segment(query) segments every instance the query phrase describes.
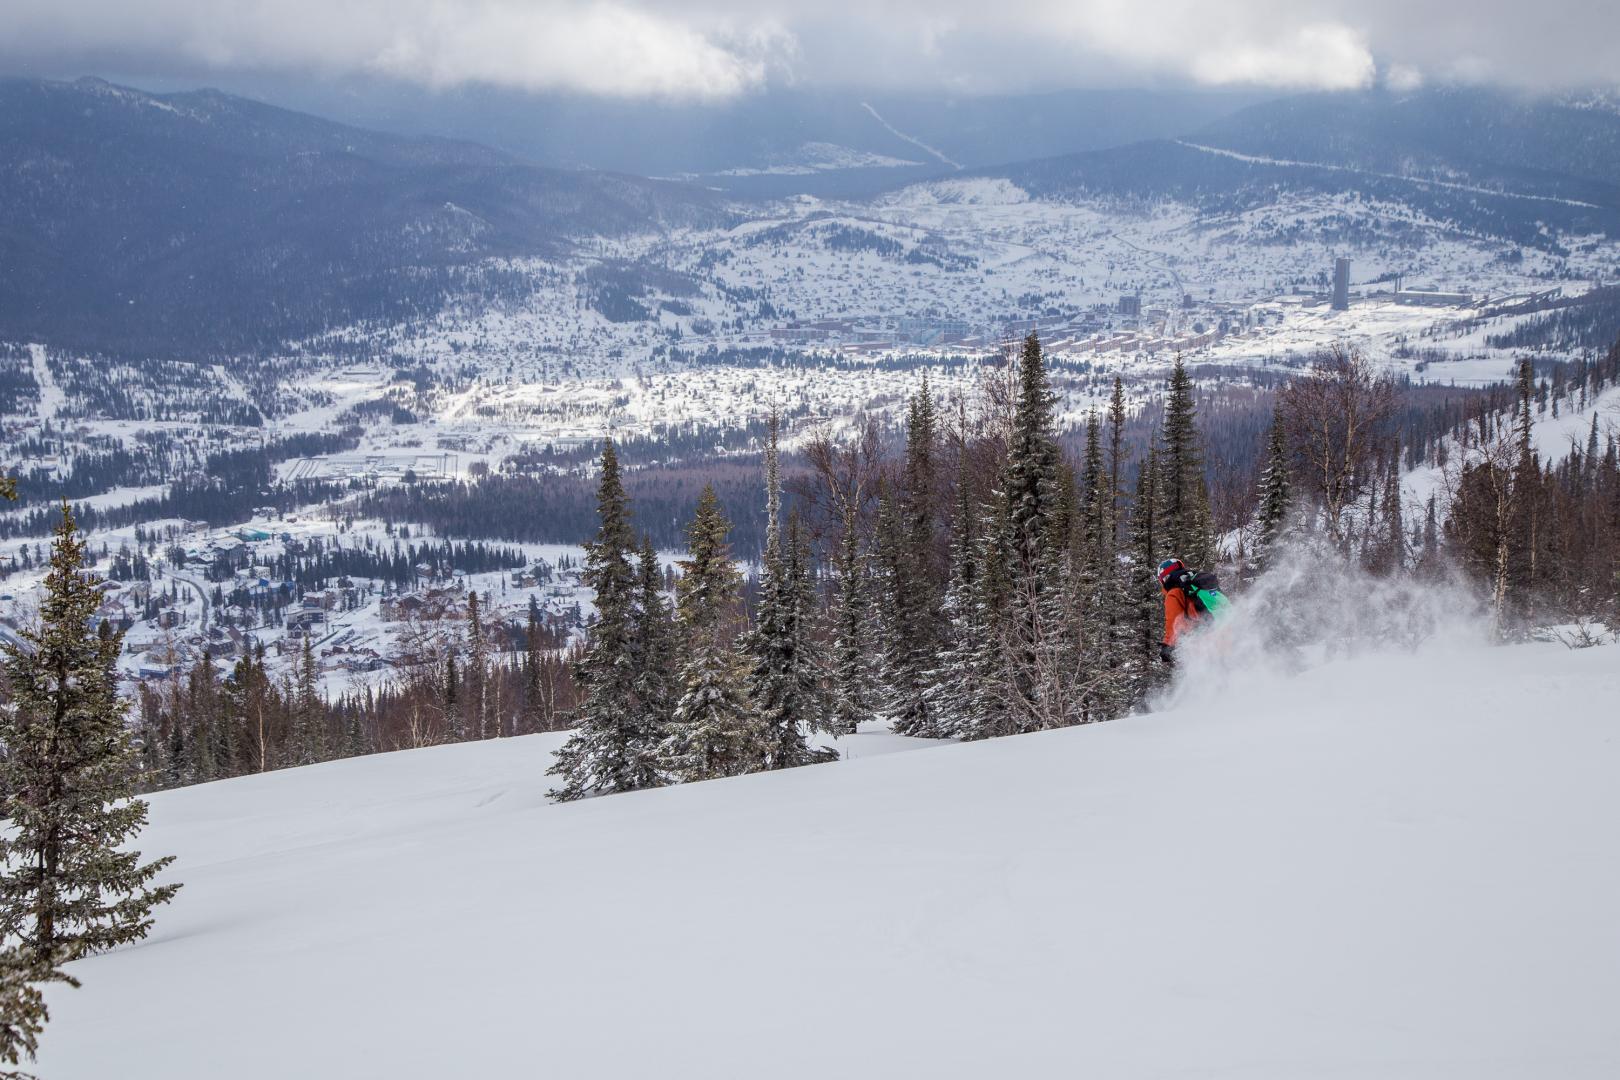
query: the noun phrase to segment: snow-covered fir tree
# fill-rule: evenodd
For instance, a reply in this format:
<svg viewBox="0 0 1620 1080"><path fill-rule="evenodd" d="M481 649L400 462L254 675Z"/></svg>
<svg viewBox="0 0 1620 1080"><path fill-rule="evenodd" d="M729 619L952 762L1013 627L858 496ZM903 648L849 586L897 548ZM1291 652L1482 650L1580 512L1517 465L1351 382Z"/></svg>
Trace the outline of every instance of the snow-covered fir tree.
<svg viewBox="0 0 1620 1080"><path fill-rule="evenodd" d="M1292 502L1289 456L1286 431L1281 415L1276 414L1267 435L1266 465L1260 480L1254 543L1250 562L1258 573L1267 568L1289 524Z"/></svg>
<svg viewBox="0 0 1620 1080"><path fill-rule="evenodd" d="M1133 659L1135 676L1131 690L1132 701L1139 704L1150 691L1166 682L1167 674L1159 659L1164 600L1162 588L1155 575L1163 545L1158 532L1158 484L1161 474L1158 437L1156 432L1149 444L1147 457L1139 473L1132 503L1128 559L1126 573L1130 613L1127 652Z"/></svg>
<svg viewBox="0 0 1620 1080"><path fill-rule="evenodd" d="M935 537L938 438L936 410L925 375L920 389L909 403L905 466L897 505L890 506L895 518L885 530L880 520L880 543L885 551L885 669L886 709L894 731L905 735L936 737L941 734L940 723L932 713L928 673L936 662L940 643L940 605L942 601Z"/></svg>
<svg viewBox="0 0 1620 1080"><path fill-rule="evenodd" d="M1209 568L1215 555L1211 534L1209 497L1204 473L1202 445L1198 430L1192 379L1179 355L1175 359L1166 402L1159 463L1160 475L1157 479L1156 538L1159 543L1158 558L1177 557L1193 568Z"/></svg>
<svg viewBox="0 0 1620 1080"><path fill-rule="evenodd" d="M1002 621L1011 722L1018 732L1071 724L1079 709L1077 641L1070 604L1069 565L1064 517L1066 497L1061 456L1053 431L1053 404L1038 336L1032 332L1025 340L1020 358L1019 391L1003 484L1004 533L1008 592L1007 617Z"/></svg>
<svg viewBox="0 0 1620 1080"><path fill-rule="evenodd" d="M773 411L765 456L766 540L763 553L756 626L748 641L752 659L748 693L764 733L765 767L775 769L795 767L819 759L808 743L809 734L822 723L817 663L811 652L810 618L813 612L806 557L796 515L791 518L787 546L782 544L779 520L781 497L778 442L780 417Z"/></svg>
<svg viewBox="0 0 1620 1080"><path fill-rule="evenodd" d="M325 712L319 691L319 675L311 638L305 635L297 664L295 688L292 697L293 719L293 734L289 764L304 765L325 760L327 753L324 728Z"/></svg>
<svg viewBox="0 0 1620 1080"><path fill-rule="evenodd" d="M853 507L847 507L842 516L842 528L835 564L834 596L828 613L832 653L829 664L827 725L831 734L839 735L854 733L859 725L873 719L876 694L873 675L873 637L868 598L870 583L865 554L861 550L858 519Z"/></svg>
<svg viewBox="0 0 1620 1080"><path fill-rule="evenodd" d="M548 712L541 656L541 635L540 614L538 606L531 595L527 616L525 634L523 664L523 700L521 726L525 732L545 730Z"/></svg>
<svg viewBox="0 0 1620 1080"><path fill-rule="evenodd" d="M469 590L467 605L467 654L463 677L463 701L465 712L463 728L469 738L478 739L488 738L495 733L490 730L490 703L488 699L489 667L488 650L482 604L476 590Z"/></svg>
<svg viewBox="0 0 1620 1080"><path fill-rule="evenodd" d="M179 885L154 883L172 858L145 861L129 846L146 824L147 804L134 796L140 757L125 723L126 704L117 693L116 665L123 634L87 632L102 602L99 579L86 567L85 544L65 503L52 547L38 627L21 631L22 644L6 646L4 668L12 699L0 716L0 742L7 750L0 762L0 813L10 825L0 838L0 927L6 947L21 947L24 961L51 970L68 961L144 938L153 924L155 907L173 898Z"/></svg>
<svg viewBox="0 0 1620 1080"><path fill-rule="evenodd" d="M1071 577L1076 593L1071 606L1078 616L1073 624L1084 695L1081 706L1083 722L1110 719L1124 711L1128 698L1123 667L1125 609L1127 604L1115 529L1114 471L1105 463L1101 438L1101 419L1094 410L1089 417L1071 551ZM1113 439L1119 437L1117 423Z"/></svg>
<svg viewBox="0 0 1620 1080"><path fill-rule="evenodd" d="M60 970L31 957L24 948L14 946L0 951L0 1080L30 1080L29 1074L3 1067L20 1065L34 1059L49 1013L41 986L50 982L62 982L78 987L78 981Z"/></svg>
<svg viewBox="0 0 1620 1080"><path fill-rule="evenodd" d="M1015 685L1009 659L1009 624L1012 612L1005 508L998 495L982 512L973 558L974 573L962 614L960 648L966 668L962 681L965 692L956 734L965 739L983 739L1015 734L1020 730Z"/></svg>
<svg viewBox="0 0 1620 1080"><path fill-rule="evenodd" d="M977 560L976 508L965 445L959 454L957 493L950 543L948 581L939 613L943 624L939 649L927 674L927 694L934 735L941 737L967 736L978 724L975 709L980 694L975 657L979 567Z"/></svg>
<svg viewBox="0 0 1620 1080"><path fill-rule="evenodd" d="M677 584L677 621L682 643L681 691L664 754L665 768L676 781L689 782L743 774L761 769L768 759L765 731L748 698L745 663L734 646L734 612L737 606L740 576L732 560L728 540L729 527L712 486L705 485L688 533L688 557L681 562L682 576Z"/></svg>
<svg viewBox="0 0 1620 1080"><path fill-rule="evenodd" d="M598 493L599 530L587 548L583 579L595 593L596 617L588 626L584 654L575 666L575 677L582 693L576 725L548 772L562 780L552 796L564 801L593 794L631 791L656 786L660 781L660 732L641 708L636 693L637 676L635 650L636 574L631 562L635 549L628 504L612 440L604 444Z"/></svg>
<svg viewBox="0 0 1620 1080"><path fill-rule="evenodd" d="M634 685L635 701L650 741L660 745L672 727L678 692L677 682L679 651L672 609L665 595L663 575L650 536L644 534L637 567L637 599L634 630L634 650L636 677Z"/></svg>

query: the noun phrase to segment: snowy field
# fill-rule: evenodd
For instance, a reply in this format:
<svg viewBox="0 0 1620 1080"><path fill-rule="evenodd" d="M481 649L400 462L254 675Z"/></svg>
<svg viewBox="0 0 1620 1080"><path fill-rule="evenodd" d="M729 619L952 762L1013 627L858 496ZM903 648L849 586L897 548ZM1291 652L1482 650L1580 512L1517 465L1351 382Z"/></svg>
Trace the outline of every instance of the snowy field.
<svg viewBox="0 0 1620 1080"><path fill-rule="evenodd" d="M558 735L391 754L211 784L154 796L145 851L176 854L184 889L144 944L73 965L83 990L56 989L39 1074L54 1080L252 1078L763 1077L1453 1078L1609 1078L1620 1074L1620 860L1616 847L1620 649L1452 644L1333 661L1291 678L1265 674L1183 687L1167 711L1097 726L903 754L896 736L856 736L851 762L562 805L547 803L543 772Z"/></svg>

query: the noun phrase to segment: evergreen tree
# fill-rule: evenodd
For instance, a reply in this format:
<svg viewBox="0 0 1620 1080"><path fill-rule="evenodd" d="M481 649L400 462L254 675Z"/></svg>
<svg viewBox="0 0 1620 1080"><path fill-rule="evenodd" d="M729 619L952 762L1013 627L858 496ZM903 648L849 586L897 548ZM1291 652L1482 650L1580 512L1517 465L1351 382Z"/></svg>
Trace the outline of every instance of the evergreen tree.
<svg viewBox="0 0 1620 1080"><path fill-rule="evenodd" d="M837 756L813 751L807 736L823 724L818 661L811 632L815 596L809 578L808 553L796 513L789 517L788 542L774 558L775 569L768 567L762 583L758 625L753 638L754 661L750 697L763 729L767 768L790 768Z"/></svg>
<svg viewBox="0 0 1620 1080"><path fill-rule="evenodd" d="M664 595L662 573L649 535L644 534L638 562L637 585L638 594L635 621L635 650L636 678L634 686L636 704L650 745L661 746L671 733L678 694L676 679L679 652L672 610Z"/></svg>
<svg viewBox="0 0 1620 1080"><path fill-rule="evenodd" d="M523 688L522 729L526 734L544 730L546 726L546 710L545 691L542 679L542 666L540 642L540 619L538 606L531 595L528 609L523 666L524 683Z"/></svg>
<svg viewBox="0 0 1620 1080"><path fill-rule="evenodd" d="M1072 723L1080 708L1075 625L1064 516L1065 486L1060 452L1053 434L1053 403L1037 334L1028 335L1020 358L1019 391L1003 484L1003 529L1009 603L1001 628L1005 638L1006 680L1011 723L1018 732Z"/></svg>
<svg viewBox="0 0 1620 1080"><path fill-rule="evenodd" d="M34 1059L40 1036L50 1016L39 984L49 982L63 982L77 988L78 981L53 967L30 958L23 948L13 947L0 951L0 1066L15 1066ZM0 1068L0 1077L4 1080L32 1080L29 1074Z"/></svg>
<svg viewBox="0 0 1620 1080"><path fill-rule="evenodd" d="M229 720L218 707L217 679L211 656L206 649L200 661L186 677L183 701L178 676L171 681L171 715L176 737L175 771L184 783L204 782L232 774L233 763L225 749L228 738L225 728Z"/></svg>
<svg viewBox="0 0 1620 1080"><path fill-rule="evenodd" d="M492 731L488 695L489 668L488 651L481 604L476 590L469 590L467 605L467 663L463 675L464 729L470 738L483 739L499 734Z"/></svg>
<svg viewBox="0 0 1620 1080"><path fill-rule="evenodd" d="M1060 453L1053 435L1053 398L1049 390L1039 338L1033 331L1025 340L1020 359L1018 399L1003 486L1003 496L1014 574L1034 576L1064 539L1055 530L1063 496Z"/></svg>
<svg viewBox="0 0 1620 1080"><path fill-rule="evenodd" d="M856 516L852 507L844 513L842 535L836 563L835 595L830 613L832 645L828 726L831 735L853 734L861 724L873 718L875 694L871 669L872 637L870 630L867 592L869 583L865 559L861 551Z"/></svg>
<svg viewBox="0 0 1620 1080"><path fill-rule="evenodd" d="M1210 529L1209 498L1204 474L1201 441L1198 430L1192 380L1179 354L1173 369L1165 411L1160 469L1156 531L1161 546L1156 553L1160 558L1174 556L1194 567L1208 567L1214 558Z"/></svg>
<svg viewBox="0 0 1620 1080"><path fill-rule="evenodd" d="M180 886L153 882L172 858L141 862L140 853L127 848L146 823L147 804L133 797L139 756L124 722L127 704L118 697L115 667L123 636L117 632L96 636L85 632L102 601L98 578L85 568L85 545L65 502L51 554L39 627L22 631L22 646L6 646L4 666L12 696L10 707L0 714L0 742L8 751L0 766L0 807L10 827L0 839L0 923L6 941L20 942L27 962L52 969L67 961L145 937L152 925L154 907L171 899Z"/></svg>
<svg viewBox="0 0 1620 1080"><path fill-rule="evenodd" d="M1120 501L1126 495L1121 484L1125 459L1125 433L1126 413L1122 377L1115 375L1108 414L1109 422L1109 446L1108 459L1109 473L1108 498L1111 536L1116 550L1120 547L1120 526L1121 522Z"/></svg>
<svg viewBox="0 0 1620 1080"><path fill-rule="evenodd" d="M572 800L591 794L630 791L655 786L661 781L656 730L651 729L637 699L635 649L636 574L630 562L635 546L629 520L629 509L612 440L604 443L598 495L599 529L593 542L587 548L583 578L596 595L596 618L588 628L584 655L575 665L575 677L583 696L575 729L547 773L562 778L561 786L551 793L558 800Z"/></svg>
<svg viewBox="0 0 1620 1080"><path fill-rule="evenodd" d="M455 743L465 739L462 709L460 703L462 698L461 679L456 658L456 650L452 642L447 649L441 686L441 710L444 716L444 724L447 738Z"/></svg>
<svg viewBox="0 0 1620 1080"><path fill-rule="evenodd" d="M934 493L936 488L937 416L925 376L920 392L910 400L906 455L899 506L889 505L890 520L880 515L880 552L884 555L885 601L885 705L895 732L906 735L936 737L941 734L937 718L932 715L928 676L940 647L940 595L936 562Z"/></svg>
<svg viewBox="0 0 1620 1080"><path fill-rule="evenodd" d="M1118 465L1104 464L1099 417L1094 410L1089 419L1071 551L1071 580L1076 592L1069 608L1077 615L1070 632L1084 692L1080 703L1082 721L1108 720L1123 712L1128 701L1124 662L1128 601L1116 536L1114 478ZM1120 418L1115 418L1111 444L1118 446Z"/></svg>
<svg viewBox="0 0 1620 1080"><path fill-rule="evenodd" d="M1534 618L1542 574L1542 556L1547 537L1544 527L1545 501L1539 457L1534 444L1531 406L1533 390L1533 375L1530 360L1521 360L1518 388L1519 397L1516 421L1517 460L1512 485L1513 493L1512 551L1508 582L1515 618L1526 625Z"/></svg>
<svg viewBox="0 0 1620 1080"><path fill-rule="evenodd" d="M688 558L681 563L683 574L677 585L677 620L682 636L681 696L676 707L672 734L666 745L667 770L676 780L684 782L738 775L758 770L768 758L765 733L747 698L743 666L730 638L740 577L731 557L728 541L729 526L711 484L704 487L689 531Z"/></svg>
<svg viewBox="0 0 1620 1080"><path fill-rule="evenodd" d="M941 608L944 631L934 667L928 672L928 699L936 736L959 737L973 733L978 723L977 708L980 691L975 653L978 642L976 623L979 613L976 510L964 446L959 463L957 497L951 537L948 582Z"/></svg>
<svg viewBox="0 0 1620 1080"><path fill-rule="evenodd" d="M963 739L982 739L1017 734L1023 713L1017 712L1016 685L1011 675L1011 646L1008 625L1011 620L1011 580L1005 525L1007 514L999 496L983 514L974 557L974 572L960 627L964 696L961 703L957 732Z"/></svg>
<svg viewBox="0 0 1620 1080"><path fill-rule="evenodd" d="M817 671L808 653L810 605L807 566L796 515L790 520L789 545L782 548L778 518L781 499L778 451L778 417L773 410L765 459L767 520L756 628L750 638L752 658L748 696L763 728L764 767L776 769L795 767L814 760L807 736L819 723Z"/></svg>
<svg viewBox="0 0 1620 1080"><path fill-rule="evenodd" d="M318 670L310 638L306 636L303 642L297 669L296 687L293 702L294 723L292 745L288 759L292 765L305 765L323 760L327 757L324 735L324 707L319 695Z"/></svg>
<svg viewBox="0 0 1620 1080"><path fill-rule="evenodd" d="M1267 436L1266 466L1260 480L1256 532L1252 562L1257 571L1264 572L1274 555L1288 523L1292 497L1286 431L1280 414L1275 414Z"/></svg>
<svg viewBox="0 0 1620 1080"><path fill-rule="evenodd" d="M1140 703L1152 689L1164 683L1165 675L1159 657L1164 602L1162 588L1155 575L1163 545L1158 530L1159 480L1162 474L1157 432L1150 442L1147 458L1138 475L1133 501L1129 558L1127 572L1131 614L1130 653L1134 655L1137 677L1132 688L1132 699Z"/></svg>
<svg viewBox="0 0 1620 1080"><path fill-rule="evenodd" d="M369 743L364 725L362 709L351 701L345 711L345 723L343 729L343 742L341 752L343 756L352 757L362 756L374 752L375 748Z"/></svg>
<svg viewBox="0 0 1620 1080"><path fill-rule="evenodd" d="M1401 478L1399 444L1395 443L1391 448L1385 473L1377 518L1369 527L1371 555L1368 561L1369 569L1376 573L1391 574L1404 570L1406 562L1406 536L1404 514L1401 492Z"/></svg>

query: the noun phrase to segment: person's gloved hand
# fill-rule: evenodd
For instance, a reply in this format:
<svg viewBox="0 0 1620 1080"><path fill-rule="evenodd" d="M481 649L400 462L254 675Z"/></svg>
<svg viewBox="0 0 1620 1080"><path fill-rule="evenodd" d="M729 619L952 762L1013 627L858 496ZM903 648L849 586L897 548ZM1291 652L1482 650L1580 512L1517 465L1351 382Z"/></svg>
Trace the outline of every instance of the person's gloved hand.
<svg viewBox="0 0 1620 1080"><path fill-rule="evenodd" d="M1174 665L1175 661L1174 654L1174 646L1167 644L1161 643L1159 654L1162 660L1167 664Z"/></svg>

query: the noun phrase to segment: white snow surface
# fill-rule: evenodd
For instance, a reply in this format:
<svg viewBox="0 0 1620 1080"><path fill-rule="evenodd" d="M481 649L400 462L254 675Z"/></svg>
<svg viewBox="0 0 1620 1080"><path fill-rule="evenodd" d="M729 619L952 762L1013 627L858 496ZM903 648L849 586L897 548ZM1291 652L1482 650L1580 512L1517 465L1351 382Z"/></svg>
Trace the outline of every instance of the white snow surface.
<svg viewBox="0 0 1620 1080"><path fill-rule="evenodd" d="M554 806L543 795L556 734L397 753L194 787L154 796L145 851L176 854L184 888L145 943L72 965L84 988L50 991L53 1015L37 1072L51 1080L134 1078L749 1077L1467 1078L1620 1076L1620 859L1616 845L1620 647L1433 645L1333 660L1289 678L1264 671L1205 692L1186 686L1167 711L1100 725ZM895 736L871 735L873 750L905 745Z"/></svg>

